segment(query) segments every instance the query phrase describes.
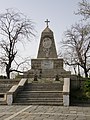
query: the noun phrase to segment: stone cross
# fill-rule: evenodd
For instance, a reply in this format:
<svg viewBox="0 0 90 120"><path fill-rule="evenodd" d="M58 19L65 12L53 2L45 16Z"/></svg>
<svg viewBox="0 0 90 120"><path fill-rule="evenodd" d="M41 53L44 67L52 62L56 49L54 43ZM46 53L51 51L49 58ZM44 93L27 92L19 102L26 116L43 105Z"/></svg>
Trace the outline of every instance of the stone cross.
<svg viewBox="0 0 90 120"><path fill-rule="evenodd" d="M47 18L46 21L45 21L48 28L48 23L50 22Z"/></svg>

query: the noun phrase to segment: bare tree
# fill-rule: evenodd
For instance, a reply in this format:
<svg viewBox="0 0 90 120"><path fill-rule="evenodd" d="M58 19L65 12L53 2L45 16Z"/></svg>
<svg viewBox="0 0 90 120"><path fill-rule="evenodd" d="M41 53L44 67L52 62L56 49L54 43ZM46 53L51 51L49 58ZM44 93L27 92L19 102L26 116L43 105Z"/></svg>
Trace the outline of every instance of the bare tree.
<svg viewBox="0 0 90 120"><path fill-rule="evenodd" d="M19 70L12 69L12 64L14 61L18 51L17 48L17 44L20 42L24 43L22 42L25 40L29 40L29 41L31 40L31 36L34 36L33 31L34 30L32 21L25 16L21 13L20 12L16 12L16 10L11 9L7 9L5 13L0 14L0 51L1 49L0 54L0 61L1 65L3 65L6 69L7 78L10 78L10 73L13 71L17 71Z"/></svg>
<svg viewBox="0 0 90 120"><path fill-rule="evenodd" d="M90 18L90 5L89 1L85 0L81 0L83 1L79 2L79 8L77 13L75 13L81 15L85 18L83 19L87 19Z"/></svg>
<svg viewBox="0 0 90 120"><path fill-rule="evenodd" d="M75 65L75 66L77 65L81 67L82 68L83 68L85 75L85 77L88 77L88 73L90 69L90 27L89 25L75 24L75 25L70 28L72 29L67 30L65 33L65 39L63 41L63 46L65 50L64 56L66 63L66 64L71 65Z"/></svg>

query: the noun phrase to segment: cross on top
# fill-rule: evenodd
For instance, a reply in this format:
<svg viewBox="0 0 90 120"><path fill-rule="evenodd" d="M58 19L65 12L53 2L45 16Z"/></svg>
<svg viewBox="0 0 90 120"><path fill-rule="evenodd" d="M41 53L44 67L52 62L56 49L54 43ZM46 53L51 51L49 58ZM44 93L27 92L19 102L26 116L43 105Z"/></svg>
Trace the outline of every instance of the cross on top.
<svg viewBox="0 0 90 120"><path fill-rule="evenodd" d="M48 23L50 22L47 18L46 21L45 21L48 28Z"/></svg>

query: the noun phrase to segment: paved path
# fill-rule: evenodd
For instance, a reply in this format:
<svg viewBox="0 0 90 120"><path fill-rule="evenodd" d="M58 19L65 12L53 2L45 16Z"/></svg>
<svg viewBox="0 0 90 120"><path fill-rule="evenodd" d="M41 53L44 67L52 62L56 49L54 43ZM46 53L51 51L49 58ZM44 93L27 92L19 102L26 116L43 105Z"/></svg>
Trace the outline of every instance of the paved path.
<svg viewBox="0 0 90 120"><path fill-rule="evenodd" d="M0 108L0 120L90 120L90 107L71 107L55 106L32 106L34 105L26 106L6 106L1 105Z"/></svg>

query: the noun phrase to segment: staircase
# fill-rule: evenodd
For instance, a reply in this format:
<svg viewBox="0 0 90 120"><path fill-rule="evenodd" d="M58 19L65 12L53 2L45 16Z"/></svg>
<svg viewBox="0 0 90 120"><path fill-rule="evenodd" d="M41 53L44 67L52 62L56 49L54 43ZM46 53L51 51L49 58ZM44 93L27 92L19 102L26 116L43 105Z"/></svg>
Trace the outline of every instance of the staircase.
<svg viewBox="0 0 90 120"><path fill-rule="evenodd" d="M7 104L6 101L6 95L8 91L9 91L12 86L18 84L19 81L18 80L6 79L0 79L0 105L3 105Z"/></svg>
<svg viewBox="0 0 90 120"><path fill-rule="evenodd" d="M36 82L38 83L27 83L23 90L17 94L17 96L14 102L14 104L29 105L27 104L34 105L63 105L63 95L62 91L63 87L63 84L59 83L40 83Z"/></svg>

